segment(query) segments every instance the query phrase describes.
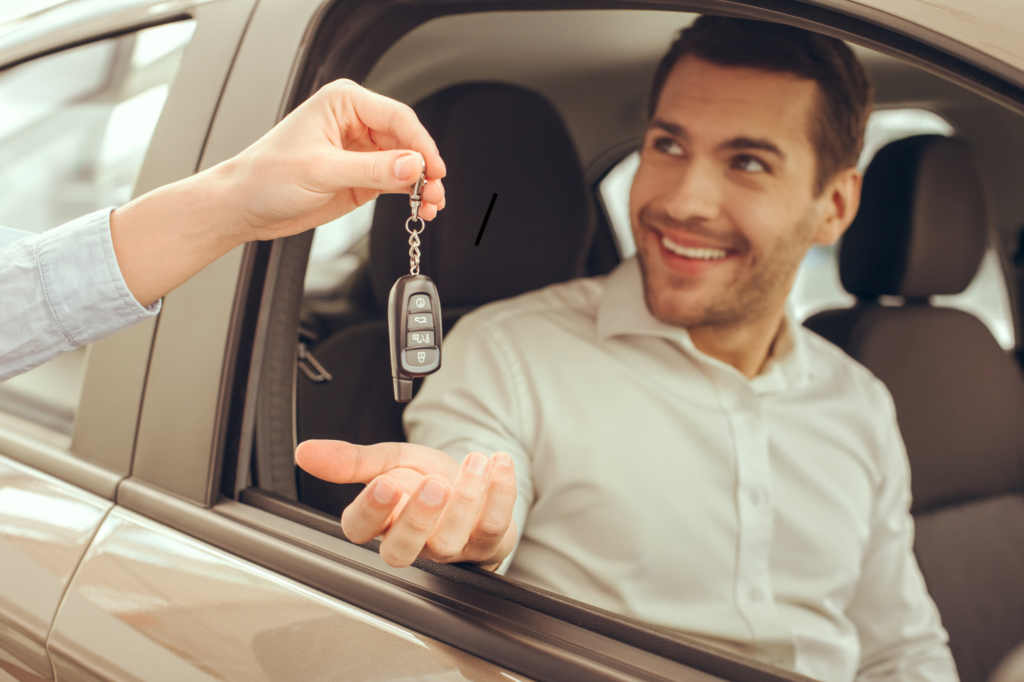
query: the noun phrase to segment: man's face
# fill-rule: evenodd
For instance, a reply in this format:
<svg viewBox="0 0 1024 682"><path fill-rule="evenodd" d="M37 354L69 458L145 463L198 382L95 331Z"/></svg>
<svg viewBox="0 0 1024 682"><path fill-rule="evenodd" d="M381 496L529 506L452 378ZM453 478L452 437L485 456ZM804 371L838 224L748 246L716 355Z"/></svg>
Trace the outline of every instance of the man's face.
<svg viewBox="0 0 1024 682"><path fill-rule="evenodd" d="M743 68L723 67L685 56L668 76L644 138L640 164L630 195L631 221L643 275L647 304L655 318L679 326L736 326L781 311L802 257L813 243L834 241L829 229L829 190L815 198L816 155L809 136L819 88L815 82L790 75Z"/></svg>

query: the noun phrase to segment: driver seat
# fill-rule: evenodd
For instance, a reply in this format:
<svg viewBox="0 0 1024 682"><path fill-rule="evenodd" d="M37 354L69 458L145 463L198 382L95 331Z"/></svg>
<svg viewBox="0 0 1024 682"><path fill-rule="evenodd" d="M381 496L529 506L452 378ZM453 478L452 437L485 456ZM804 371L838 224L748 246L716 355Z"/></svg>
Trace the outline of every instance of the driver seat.
<svg viewBox="0 0 1024 682"><path fill-rule="evenodd" d="M413 108L443 153L449 173L445 180L448 205L422 232L422 272L436 282L441 303L443 331L447 333L461 315L483 304L582 276L595 231L592 208L579 158L569 132L553 105L538 93L513 85L481 82L453 86L434 94ZM334 439L357 443L405 441L401 418L404 407L393 398L386 313L390 289L397 278L409 272L408 235L403 226L410 213L408 195L391 194L378 197L370 233L369 274L376 308L375 319L337 332L315 347L315 356L335 379L317 384L299 378L296 390L297 440ZM337 517L362 488L362 484L336 485L298 471L298 495L300 501ZM480 226L493 194L498 194L483 234Z"/></svg>
<svg viewBox="0 0 1024 682"><path fill-rule="evenodd" d="M939 609L962 682L984 682L1008 652L1024 639L1024 380L1013 356L1002 349L982 321L961 310L933 307L928 300L932 295L961 293L973 280L986 250L991 222L986 193L971 150L964 141L938 136L917 136L891 143L877 154L865 176L861 209L842 242L839 265L843 287L858 298L854 308L822 312L804 324L843 349L885 383L892 395L910 463L916 535L914 549L929 590ZM902 297L906 303L895 307L883 304L880 297Z"/></svg>

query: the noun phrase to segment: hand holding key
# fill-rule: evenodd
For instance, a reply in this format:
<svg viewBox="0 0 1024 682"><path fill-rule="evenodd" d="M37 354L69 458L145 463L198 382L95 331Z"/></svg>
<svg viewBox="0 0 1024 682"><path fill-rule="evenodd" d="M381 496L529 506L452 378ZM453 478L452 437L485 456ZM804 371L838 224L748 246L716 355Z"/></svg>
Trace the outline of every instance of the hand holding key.
<svg viewBox="0 0 1024 682"><path fill-rule="evenodd" d="M341 516L342 529L351 541L360 545L382 534L380 553L385 562L396 567L407 566L420 557L443 563L471 562L492 570L513 550L517 531L512 516L516 493L514 466L508 454L498 453L489 458L480 453L472 453L461 464L446 453L422 446L405 443L389 443L361 446L339 441L305 441L296 449L296 463L317 478L337 483L367 483L366 487Z"/></svg>

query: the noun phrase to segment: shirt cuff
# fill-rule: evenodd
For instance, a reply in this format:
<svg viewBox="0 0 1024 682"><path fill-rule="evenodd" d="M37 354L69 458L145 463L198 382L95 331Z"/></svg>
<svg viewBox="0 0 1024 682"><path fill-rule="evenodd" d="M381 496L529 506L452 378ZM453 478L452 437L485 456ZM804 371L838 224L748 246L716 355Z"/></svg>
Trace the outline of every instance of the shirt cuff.
<svg viewBox="0 0 1024 682"><path fill-rule="evenodd" d="M159 313L161 300L143 308L128 289L117 262L112 242L109 217L114 208L106 208L44 233L37 243L38 267L46 300L60 329L74 345L84 345L100 340Z"/></svg>

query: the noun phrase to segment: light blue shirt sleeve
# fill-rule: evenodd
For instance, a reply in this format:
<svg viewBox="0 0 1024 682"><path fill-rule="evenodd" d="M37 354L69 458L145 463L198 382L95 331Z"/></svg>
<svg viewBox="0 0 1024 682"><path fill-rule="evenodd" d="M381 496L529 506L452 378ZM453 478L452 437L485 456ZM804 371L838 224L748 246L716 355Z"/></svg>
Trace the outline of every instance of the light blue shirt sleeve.
<svg viewBox="0 0 1024 682"><path fill-rule="evenodd" d="M0 382L33 368L65 352L116 333L159 313L160 300L146 308L140 305L129 290L118 266L111 239L109 218L113 208L108 208L79 218L41 235L0 227Z"/></svg>

